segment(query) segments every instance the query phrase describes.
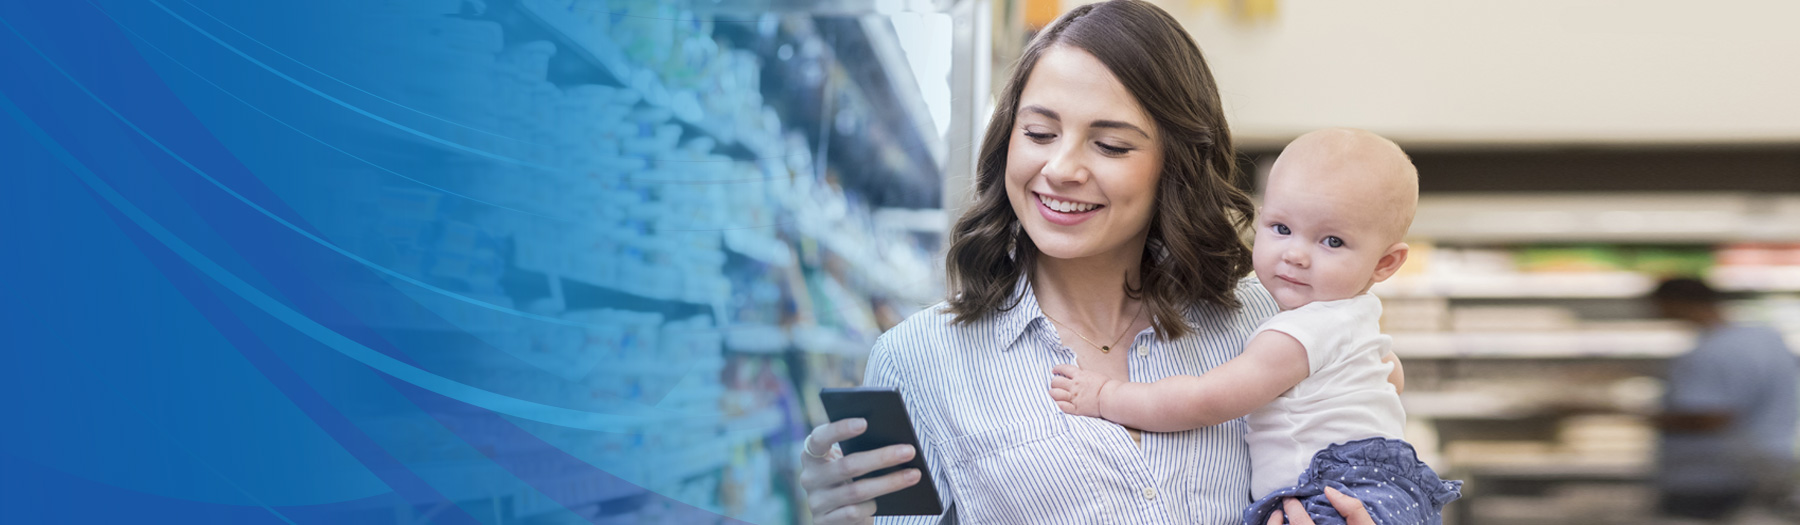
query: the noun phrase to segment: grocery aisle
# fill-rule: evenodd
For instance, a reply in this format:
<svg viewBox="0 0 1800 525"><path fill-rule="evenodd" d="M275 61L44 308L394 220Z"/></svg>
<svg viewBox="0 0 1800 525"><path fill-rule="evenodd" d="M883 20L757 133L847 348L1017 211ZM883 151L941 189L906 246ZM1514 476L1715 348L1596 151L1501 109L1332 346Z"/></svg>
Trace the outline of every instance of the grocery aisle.
<svg viewBox="0 0 1800 525"><path fill-rule="evenodd" d="M879 14L861 3L825 1L775 8L693 10L668 2L520 0L465 3L412 29L478 96L451 100L473 117L447 144L400 136L419 155L466 159L465 145L524 162L457 161L466 169L444 175L499 207L472 206L443 191L403 184L380 188L382 210L392 210L367 249L387 255L381 262L552 322L532 322L455 302L422 300L431 315L389 316L411 338L458 346L454 363L472 384L568 406L634 406L660 415L614 432L530 425L524 428L624 483L574 475L524 491L495 490L484 465L419 452L409 464L461 488L449 496L495 500L507 522L548 523L570 518L561 508L608 523L701 523L706 512L758 524L802 520L793 462L800 438L824 418L815 394L820 387L855 385L876 335L939 297L943 284L933 269L944 225L944 176L951 152L947 103L951 61L965 52L933 40L950 34L951 14L931 11ZM466 96L423 79L403 89ZM510 441L497 437L489 456L537 453L505 450ZM414 417L384 423L399 428L429 424ZM550 457L544 469L567 462Z"/></svg>

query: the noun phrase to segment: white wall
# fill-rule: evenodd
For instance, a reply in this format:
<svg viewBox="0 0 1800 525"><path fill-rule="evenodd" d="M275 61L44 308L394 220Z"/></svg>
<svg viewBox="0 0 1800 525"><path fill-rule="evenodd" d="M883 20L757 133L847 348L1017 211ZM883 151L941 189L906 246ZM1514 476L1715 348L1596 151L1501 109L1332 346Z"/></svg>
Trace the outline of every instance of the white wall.
<svg viewBox="0 0 1800 525"><path fill-rule="evenodd" d="M1246 145L1278 144L1307 130L1331 126L1368 127L1411 146L1438 143L1615 143L1800 142L1800 1L1557 0L1280 0L1278 16L1248 23L1207 5L1231 2L1157 0L1183 20L1200 43L1220 83L1234 131Z"/></svg>

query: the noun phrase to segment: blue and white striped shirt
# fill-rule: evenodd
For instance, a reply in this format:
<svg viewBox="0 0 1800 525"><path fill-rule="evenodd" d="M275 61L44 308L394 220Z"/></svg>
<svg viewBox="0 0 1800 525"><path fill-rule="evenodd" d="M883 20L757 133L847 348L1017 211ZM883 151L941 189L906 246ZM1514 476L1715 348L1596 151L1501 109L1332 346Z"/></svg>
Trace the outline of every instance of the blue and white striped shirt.
<svg viewBox="0 0 1800 525"><path fill-rule="evenodd" d="M1229 524L1241 522L1243 508L1250 504L1250 469L1243 418L1212 427L1173 433L1144 433L1141 449L1121 426L1101 419L1068 415L1060 411L1047 393L1053 366L1076 361L1074 352L1061 344L1052 324L1043 316L1031 287L1023 279L1016 289L1021 298L1016 308L967 325L955 325L942 303L915 314L879 338L870 357L864 385L900 388L933 476L947 507L954 502L960 524ZM1158 341L1152 327L1137 334L1127 361L1131 382L1149 382L1173 375L1200 375L1238 355L1255 327L1279 308L1255 278L1240 280L1235 293L1244 307L1233 310L1205 304L1190 308L1186 319L1193 331L1177 341ZM875 522L886 525L936 524L937 517L882 517Z"/></svg>

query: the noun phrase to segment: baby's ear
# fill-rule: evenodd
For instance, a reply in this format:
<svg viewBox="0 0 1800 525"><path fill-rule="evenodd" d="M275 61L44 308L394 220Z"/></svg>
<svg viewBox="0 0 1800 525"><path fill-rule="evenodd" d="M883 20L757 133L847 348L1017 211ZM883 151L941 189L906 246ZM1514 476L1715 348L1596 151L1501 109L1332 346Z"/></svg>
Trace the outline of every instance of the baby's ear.
<svg viewBox="0 0 1800 525"><path fill-rule="evenodd" d="M1378 261L1374 271L1373 282L1382 282L1393 276L1404 264L1411 248L1404 242L1397 242L1389 247Z"/></svg>

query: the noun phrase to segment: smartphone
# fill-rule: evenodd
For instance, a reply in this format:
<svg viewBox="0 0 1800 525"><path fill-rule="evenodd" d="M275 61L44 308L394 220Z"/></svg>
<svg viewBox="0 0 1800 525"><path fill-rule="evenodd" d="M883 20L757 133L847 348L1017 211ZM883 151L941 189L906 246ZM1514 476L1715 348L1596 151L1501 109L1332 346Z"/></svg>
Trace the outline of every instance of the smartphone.
<svg viewBox="0 0 1800 525"><path fill-rule="evenodd" d="M866 432L839 443L842 452L847 455L897 444L910 444L916 452L911 460L900 465L874 471L857 479L876 477L909 468L917 468L921 474L920 481L912 486L876 498L876 516L927 515L941 515L944 511L925 459L925 452L918 440L903 400L897 388L863 387L859 388L827 388L821 390L821 401L830 419L835 422L846 418L861 418L867 421Z"/></svg>

